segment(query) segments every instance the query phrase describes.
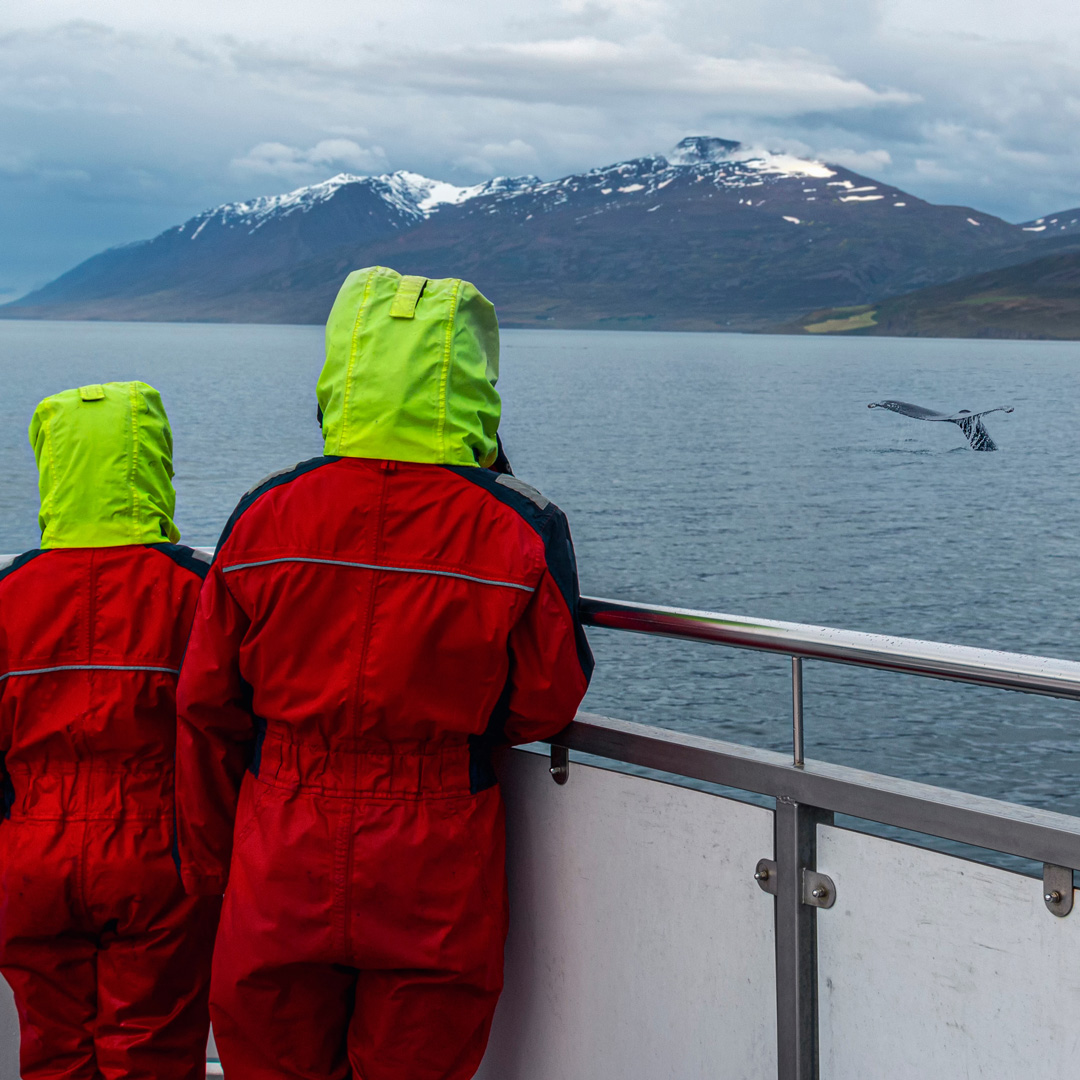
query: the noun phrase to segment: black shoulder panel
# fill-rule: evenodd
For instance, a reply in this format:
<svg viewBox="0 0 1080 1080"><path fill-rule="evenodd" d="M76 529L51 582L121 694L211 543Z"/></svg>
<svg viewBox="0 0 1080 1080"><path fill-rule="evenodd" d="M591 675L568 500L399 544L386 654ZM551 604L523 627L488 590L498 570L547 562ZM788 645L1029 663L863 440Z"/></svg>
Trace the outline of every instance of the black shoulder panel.
<svg viewBox="0 0 1080 1080"><path fill-rule="evenodd" d="M558 507L524 482L510 474L501 474L480 467L443 465L443 468L482 488L498 500L513 509L530 524L537 533L543 537L547 521L553 516L561 513Z"/></svg>
<svg viewBox="0 0 1080 1080"><path fill-rule="evenodd" d="M518 478L511 475L497 474L483 468L447 465L443 467L482 488L521 516L543 540L548 570L564 598L573 619L578 656L587 681L591 678L595 662L580 619L580 593L575 556L567 519L559 507Z"/></svg>
<svg viewBox="0 0 1080 1080"><path fill-rule="evenodd" d="M205 579L210 567L210 556L204 554L186 546L167 543L148 544L147 546L162 553L178 565L196 575L201 579Z"/></svg>
<svg viewBox="0 0 1080 1080"><path fill-rule="evenodd" d="M34 549L18 556L6 565L0 567L0 582L17 570L24 566L40 555L44 554L46 549Z"/></svg>
<svg viewBox="0 0 1080 1080"><path fill-rule="evenodd" d="M215 556L220 552L239 519L254 503L262 495L274 488L288 483L322 466L341 460L340 456L322 456L307 460L296 465L272 474L262 480L247 492L237 505L227 522L218 541Z"/></svg>
<svg viewBox="0 0 1080 1080"><path fill-rule="evenodd" d="M595 664L593 655L581 621L580 612L580 591L576 561L567 519L564 513L555 506L555 513L550 520L549 530L544 538L548 569L566 601L573 619L578 657L587 683L591 680Z"/></svg>

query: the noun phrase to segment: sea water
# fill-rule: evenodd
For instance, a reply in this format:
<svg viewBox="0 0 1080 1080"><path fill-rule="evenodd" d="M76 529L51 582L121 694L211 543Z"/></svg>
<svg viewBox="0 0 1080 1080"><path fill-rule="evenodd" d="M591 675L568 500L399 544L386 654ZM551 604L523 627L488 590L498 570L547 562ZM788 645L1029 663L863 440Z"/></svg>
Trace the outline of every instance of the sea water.
<svg viewBox="0 0 1080 1080"><path fill-rule="evenodd" d="M1080 499L1080 343L818 338L535 330L504 332L501 377L504 440L516 472L562 506L571 521L584 593L1080 659ZM25 432L35 401L62 388L106 380L141 378L160 388L174 427L179 524L188 544L211 545L239 497L265 474L321 452L313 390L322 359L322 330L313 327L0 322L0 552L36 547L36 476ZM1066 812L1080 813L1080 704L808 661L805 698L808 756ZM790 668L786 658L591 629L598 669L585 706L594 711L777 750L790 746ZM1012 404L1016 412L986 418L999 452L972 453L955 425L910 420L866 405L894 397L947 412Z"/></svg>

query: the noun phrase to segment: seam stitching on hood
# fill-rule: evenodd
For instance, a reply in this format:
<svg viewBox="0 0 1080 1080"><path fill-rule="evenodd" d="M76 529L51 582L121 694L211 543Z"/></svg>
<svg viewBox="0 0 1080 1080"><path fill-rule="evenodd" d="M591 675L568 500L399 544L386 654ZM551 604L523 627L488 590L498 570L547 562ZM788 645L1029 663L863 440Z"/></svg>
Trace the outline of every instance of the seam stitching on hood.
<svg viewBox="0 0 1080 1080"><path fill-rule="evenodd" d="M456 280L451 297L450 309L445 336L443 359L440 374L436 428L436 436L439 449L439 460L445 463L447 459L445 432L446 424L446 405L453 339L453 332L460 292L462 285L461 280Z"/></svg>
<svg viewBox="0 0 1080 1080"><path fill-rule="evenodd" d="M45 424L45 440L50 469L53 479L47 497L46 527L42 530L43 536L55 514L55 501L57 485L57 475L52 432L52 415L53 409L51 405L46 411Z"/></svg>
<svg viewBox="0 0 1080 1080"><path fill-rule="evenodd" d="M375 267L368 275L357 313L351 337L349 360L346 373L342 407L342 419L337 446L338 452L342 451L345 445L345 438L349 423L349 412L348 407L353 379L353 374L358 348L358 340L364 315L365 315L372 283L376 272L379 268Z"/></svg>
<svg viewBox="0 0 1080 1080"><path fill-rule="evenodd" d="M128 475L128 484L131 495L132 511L132 516L130 524L130 531L133 541L140 535L139 524L139 502L137 486L135 482L137 473L139 449L138 426L138 390L134 381L129 388L129 406L131 410L131 435L132 445Z"/></svg>

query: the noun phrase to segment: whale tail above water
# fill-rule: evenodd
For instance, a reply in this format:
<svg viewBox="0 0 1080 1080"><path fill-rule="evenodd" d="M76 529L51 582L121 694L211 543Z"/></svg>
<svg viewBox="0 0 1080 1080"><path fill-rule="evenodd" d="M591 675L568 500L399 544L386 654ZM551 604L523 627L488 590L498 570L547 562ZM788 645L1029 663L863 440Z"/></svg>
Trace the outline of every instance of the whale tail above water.
<svg viewBox="0 0 1080 1080"><path fill-rule="evenodd" d="M1010 406L1002 406L974 413L967 410L960 410L954 414L946 414L905 402L893 400L886 400L869 404L869 408L883 408L905 416L923 420L954 423L958 426L968 440L971 449L979 451L995 451L997 447L983 423L981 417L999 411L1010 413L1015 410Z"/></svg>

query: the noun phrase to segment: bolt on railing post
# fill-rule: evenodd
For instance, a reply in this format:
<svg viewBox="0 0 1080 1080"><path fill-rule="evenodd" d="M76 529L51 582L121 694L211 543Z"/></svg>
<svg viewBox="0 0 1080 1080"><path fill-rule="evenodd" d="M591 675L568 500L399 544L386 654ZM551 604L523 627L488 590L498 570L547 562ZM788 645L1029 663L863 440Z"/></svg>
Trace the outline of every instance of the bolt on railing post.
<svg viewBox="0 0 1080 1080"><path fill-rule="evenodd" d="M793 745L793 763L795 767L802 768L804 764L803 692L803 678L802 657L792 656L792 723Z"/></svg>

